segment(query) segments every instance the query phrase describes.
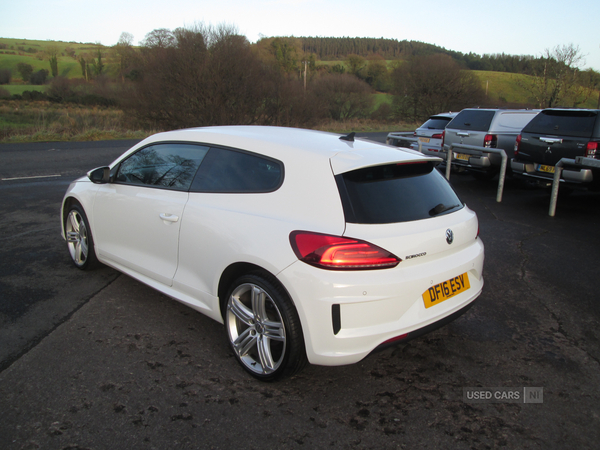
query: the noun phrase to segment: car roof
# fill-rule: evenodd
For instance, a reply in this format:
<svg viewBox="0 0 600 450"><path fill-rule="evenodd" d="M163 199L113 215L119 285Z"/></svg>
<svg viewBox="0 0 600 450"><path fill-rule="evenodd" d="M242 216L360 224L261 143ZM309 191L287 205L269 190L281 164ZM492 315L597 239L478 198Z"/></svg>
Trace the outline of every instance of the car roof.
<svg viewBox="0 0 600 450"><path fill-rule="evenodd" d="M418 160L438 160L434 157L427 157L416 151L394 147L364 139L357 138L353 141L341 140L339 134L305 129L269 126L213 126L178 130L158 133L142 141L126 153L119 160L141 147L160 142L189 142L234 148L253 152L281 160L285 163L291 163L298 158L308 158L316 160L329 159L335 174L342 173L359 168L395 162L406 162Z"/></svg>

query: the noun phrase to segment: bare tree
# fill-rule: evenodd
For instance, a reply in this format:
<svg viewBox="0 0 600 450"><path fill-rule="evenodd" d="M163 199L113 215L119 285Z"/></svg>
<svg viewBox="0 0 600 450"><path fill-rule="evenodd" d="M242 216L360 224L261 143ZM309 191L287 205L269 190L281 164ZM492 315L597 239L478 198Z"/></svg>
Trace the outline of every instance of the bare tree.
<svg viewBox="0 0 600 450"><path fill-rule="evenodd" d="M137 54L133 46L133 42L134 36L130 33L126 32L122 32L118 42L113 48L114 55L119 65L119 74L122 83L125 82L125 77L129 75L134 68L138 59Z"/></svg>
<svg viewBox="0 0 600 450"><path fill-rule="evenodd" d="M553 50L547 49L537 63L530 84L522 81L518 83L531 94L540 108L560 106L576 106L588 99L589 91L580 85L580 73L579 68L585 61L579 47L572 44L557 46Z"/></svg>
<svg viewBox="0 0 600 450"><path fill-rule="evenodd" d="M141 78L135 85L135 93L129 104L140 118L165 128L177 128L221 124L249 124L260 123L264 118L265 99L270 98L270 76L244 36L239 35L234 28L223 25L215 28L202 25L179 29L173 31L159 30L149 33L143 43L142 52Z"/></svg>
<svg viewBox="0 0 600 450"><path fill-rule="evenodd" d="M156 29L147 34L141 44L145 47L150 48L163 48L170 47L174 46L176 42L175 37L172 31L167 29L162 28L160 29Z"/></svg>
<svg viewBox="0 0 600 450"><path fill-rule="evenodd" d="M465 107L478 105L483 101L484 92L478 79L469 70L463 70L450 56L440 54L423 57L416 57L396 67L392 73L393 91L395 95L394 104L396 111L396 115L410 121L421 121L431 115L450 110L459 110Z"/></svg>

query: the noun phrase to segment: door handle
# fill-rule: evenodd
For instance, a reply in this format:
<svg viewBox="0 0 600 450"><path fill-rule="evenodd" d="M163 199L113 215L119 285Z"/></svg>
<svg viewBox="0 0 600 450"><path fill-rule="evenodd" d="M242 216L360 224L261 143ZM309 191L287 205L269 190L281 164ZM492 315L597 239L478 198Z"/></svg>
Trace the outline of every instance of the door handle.
<svg viewBox="0 0 600 450"><path fill-rule="evenodd" d="M456 133L458 136L467 137L470 135L468 132L467 132L458 132Z"/></svg>
<svg viewBox="0 0 600 450"><path fill-rule="evenodd" d="M178 216L167 213L160 213L160 215L159 215L162 220L169 222L176 222L180 219L179 218Z"/></svg>

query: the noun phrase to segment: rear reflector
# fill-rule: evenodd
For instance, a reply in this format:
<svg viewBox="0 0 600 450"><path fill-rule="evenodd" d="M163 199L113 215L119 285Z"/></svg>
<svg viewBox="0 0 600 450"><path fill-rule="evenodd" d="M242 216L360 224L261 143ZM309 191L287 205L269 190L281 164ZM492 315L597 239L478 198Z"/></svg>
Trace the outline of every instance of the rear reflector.
<svg viewBox="0 0 600 450"><path fill-rule="evenodd" d="M393 338L387 340L380 345L383 345L389 344L391 343L402 340L408 337L408 333L406 334L400 335Z"/></svg>

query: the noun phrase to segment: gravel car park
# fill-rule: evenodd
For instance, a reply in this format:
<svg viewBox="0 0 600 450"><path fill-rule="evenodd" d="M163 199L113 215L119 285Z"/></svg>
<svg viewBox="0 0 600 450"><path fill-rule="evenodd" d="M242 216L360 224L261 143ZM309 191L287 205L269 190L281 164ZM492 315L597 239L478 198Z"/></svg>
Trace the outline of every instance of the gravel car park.
<svg viewBox="0 0 600 450"><path fill-rule="evenodd" d="M69 254L76 267L87 269L98 261L127 274L222 323L232 351L243 368L256 378L267 381L297 373L305 364L336 365L355 363L383 345L405 341L446 323L464 312L481 293L484 252L476 215L460 199L434 166L441 160L346 136L313 131L272 127L210 127L155 134L130 149L109 166L98 168L72 183L64 196L61 220Z"/></svg>

